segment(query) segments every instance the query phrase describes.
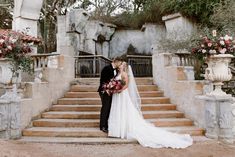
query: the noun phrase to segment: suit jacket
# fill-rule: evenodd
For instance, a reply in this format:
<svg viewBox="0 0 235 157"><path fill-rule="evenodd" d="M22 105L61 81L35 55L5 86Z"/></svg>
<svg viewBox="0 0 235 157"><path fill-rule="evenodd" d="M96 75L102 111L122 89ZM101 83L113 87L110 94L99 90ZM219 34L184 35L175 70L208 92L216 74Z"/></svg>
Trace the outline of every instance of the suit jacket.
<svg viewBox="0 0 235 157"><path fill-rule="evenodd" d="M102 89L103 84L109 82L113 77L114 79L114 70L115 70L112 65L113 64L111 64L106 66L102 69L100 79L100 84L98 90L99 93L100 91L101 93Z"/></svg>

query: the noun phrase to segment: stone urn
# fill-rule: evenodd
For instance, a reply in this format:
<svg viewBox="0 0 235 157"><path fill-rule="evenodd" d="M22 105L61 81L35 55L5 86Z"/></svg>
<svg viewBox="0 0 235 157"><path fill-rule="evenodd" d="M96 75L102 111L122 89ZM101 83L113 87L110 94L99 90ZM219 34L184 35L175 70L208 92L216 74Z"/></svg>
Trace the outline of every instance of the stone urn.
<svg viewBox="0 0 235 157"><path fill-rule="evenodd" d="M207 61L208 67L205 71L205 79L206 79L212 82L214 86L214 90L207 95L220 96L227 96L227 94L223 91L222 90L222 86L224 81L228 81L231 80L232 76L232 75L231 71L229 67L229 63L230 63L232 58L234 58L234 56L230 54L217 54L219 55L215 55L208 57Z"/></svg>

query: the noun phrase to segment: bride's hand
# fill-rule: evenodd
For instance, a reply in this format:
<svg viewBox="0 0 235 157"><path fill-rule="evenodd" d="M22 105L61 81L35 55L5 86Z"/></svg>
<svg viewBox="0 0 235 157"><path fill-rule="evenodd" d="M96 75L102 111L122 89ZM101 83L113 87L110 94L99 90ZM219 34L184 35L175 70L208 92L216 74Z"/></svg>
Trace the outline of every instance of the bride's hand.
<svg viewBox="0 0 235 157"><path fill-rule="evenodd" d="M117 90L117 93L121 93L123 91L121 90Z"/></svg>

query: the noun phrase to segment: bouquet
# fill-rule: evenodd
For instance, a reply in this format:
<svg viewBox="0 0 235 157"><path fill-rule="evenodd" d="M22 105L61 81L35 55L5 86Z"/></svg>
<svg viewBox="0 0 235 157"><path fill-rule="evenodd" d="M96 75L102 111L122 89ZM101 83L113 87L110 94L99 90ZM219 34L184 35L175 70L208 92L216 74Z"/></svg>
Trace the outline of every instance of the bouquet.
<svg viewBox="0 0 235 157"><path fill-rule="evenodd" d="M112 79L107 83L103 84L103 92L102 90L103 94L105 92L109 95L114 94L112 93L117 93L118 91L122 89L125 84L126 83L122 80L117 80L113 78L114 79Z"/></svg>

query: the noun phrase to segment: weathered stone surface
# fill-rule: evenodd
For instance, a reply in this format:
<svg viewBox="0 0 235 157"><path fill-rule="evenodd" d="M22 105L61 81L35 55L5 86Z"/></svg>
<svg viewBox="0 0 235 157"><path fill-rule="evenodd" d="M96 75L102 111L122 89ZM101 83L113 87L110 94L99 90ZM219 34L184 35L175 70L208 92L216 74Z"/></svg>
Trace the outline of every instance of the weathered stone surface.
<svg viewBox="0 0 235 157"><path fill-rule="evenodd" d="M18 138L21 136L20 121L20 99L18 95L17 96L16 85L13 89L9 89L5 94L0 97L0 138L5 138L9 139L9 138L13 139Z"/></svg>
<svg viewBox="0 0 235 157"><path fill-rule="evenodd" d="M20 31L24 31L24 33L27 29L27 33L30 35L38 37L37 36L38 31L37 26L37 20L39 19L40 13L41 8L43 3L43 0L38 0L32 3L31 0L14 0L14 5L15 5L14 9L13 26L13 30Z"/></svg>
<svg viewBox="0 0 235 157"><path fill-rule="evenodd" d="M181 15L180 13L175 13L177 14L173 14L166 16L162 17L162 20L165 21L165 24L167 32L167 38L177 40L187 39L190 35L196 31L196 25L190 21L186 18Z"/></svg>
<svg viewBox="0 0 235 157"><path fill-rule="evenodd" d="M152 50L152 45L155 45L157 48L159 45L159 40L166 35L164 25L148 24L147 24L143 26L142 30L117 30L113 36L113 37L110 43L110 49L111 54L110 55L111 57L118 56L119 56L127 52L128 47L131 45L136 49L136 53L144 54L143 53L151 54Z"/></svg>
<svg viewBox="0 0 235 157"><path fill-rule="evenodd" d="M217 139L230 143L233 143L233 136L234 138L233 132L234 124L233 119L234 121L233 109L233 105L235 101L234 101L232 97L226 96L222 97L208 96L202 96L201 99L205 100L206 106L205 104L206 124L206 136L210 138Z"/></svg>

